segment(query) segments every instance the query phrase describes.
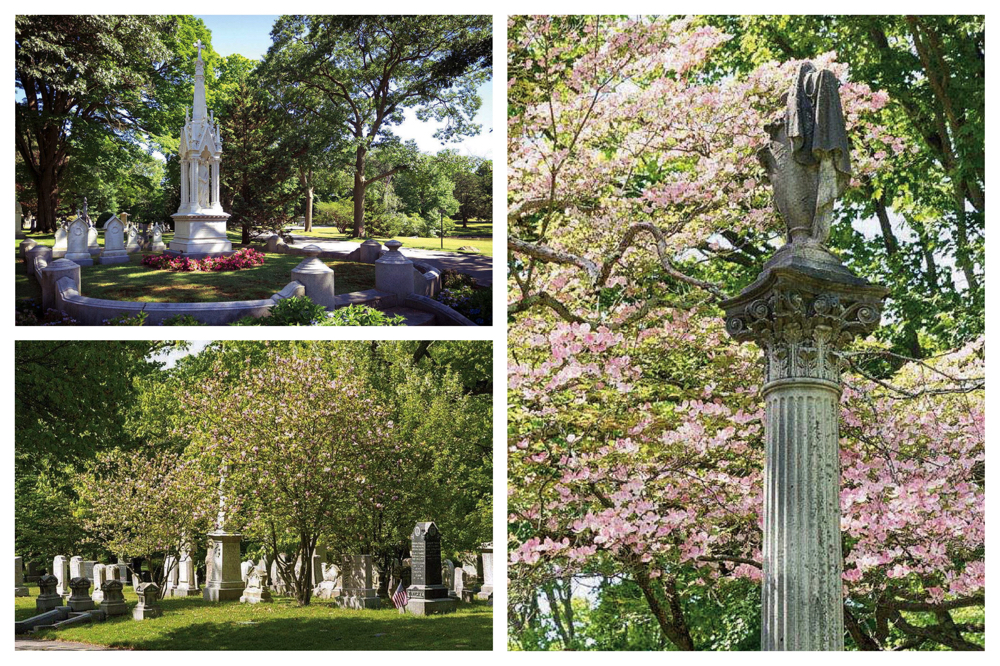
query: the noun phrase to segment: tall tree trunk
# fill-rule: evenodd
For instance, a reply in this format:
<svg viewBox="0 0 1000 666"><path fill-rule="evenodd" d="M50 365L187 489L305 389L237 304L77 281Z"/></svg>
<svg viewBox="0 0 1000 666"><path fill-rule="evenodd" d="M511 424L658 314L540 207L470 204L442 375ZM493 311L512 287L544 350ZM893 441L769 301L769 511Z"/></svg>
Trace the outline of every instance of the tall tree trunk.
<svg viewBox="0 0 1000 666"><path fill-rule="evenodd" d="M353 237L359 238L363 237L365 232L364 217L364 204L365 192L367 184L364 177L365 157L366 150L363 146L357 148L354 181L354 189L353 193L354 201L354 222Z"/></svg>
<svg viewBox="0 0 1000 666"><path fill-rule="evenodd" d="M251 243L250 234L250 226L246 224L241 225L242 233L242 244L247 245Z"/></svg>
<svg viewBox="0 0 1000 666"><path fill-rule="evenodd" d="M309 186L305 188L306 196L305 219L304 232L311 232L312 230L313 209L314 191L313 187Z"/></svg>
<svg viewBox="0 0 1000 666"><path fill-rule="evenodd" d="M55 213L56 201L56 181L54 168L48 167L43 169L40 175L35 179L38 204L38 210L36 228L42 232L53 233L56 229Z"/></svg>

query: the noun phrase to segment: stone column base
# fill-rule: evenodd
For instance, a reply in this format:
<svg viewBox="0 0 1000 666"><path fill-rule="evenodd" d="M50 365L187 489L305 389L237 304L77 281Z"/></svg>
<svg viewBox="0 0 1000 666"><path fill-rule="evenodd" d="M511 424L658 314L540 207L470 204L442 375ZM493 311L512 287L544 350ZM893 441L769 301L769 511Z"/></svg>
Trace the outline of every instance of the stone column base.
<svg viewBox="0 0 1000 666"><path fill-rule="evenodd" d="M245 588L241 587L228 587L222 588L207 586L203 590L202 596L205 601L217 602L224 601L239 600L243 594Z"/></svg>
<svg viewBox="0 0 1000 666"><path fill-rule="evenodd" d="M336 604L340 607L358 610L371 609L380 609L382 606L382 600L372 591L371 596L348 596L342 595L336 598Z"/></svg>
<svg viewBox="0 0 1000 666"><path fill-rule="evenodd" d="M15 597L29 596L29 592L27 587L15 587Z"/></svg>
<svg viewBox="0 0 1000 666"><path fill-rule="evenodd" d="M133 620L139 620L150 619L162 616L162 609L158 607L147 607L145 608L138 606L133 609Z"/></svg>
<svg viewBox="0 0 1000 666"><path fill-rule="evenodd" d="M456 611L456 600L450 597L439 599L409 599L406 608L407 612L416 615L427 615L451 613Z"/></svg>

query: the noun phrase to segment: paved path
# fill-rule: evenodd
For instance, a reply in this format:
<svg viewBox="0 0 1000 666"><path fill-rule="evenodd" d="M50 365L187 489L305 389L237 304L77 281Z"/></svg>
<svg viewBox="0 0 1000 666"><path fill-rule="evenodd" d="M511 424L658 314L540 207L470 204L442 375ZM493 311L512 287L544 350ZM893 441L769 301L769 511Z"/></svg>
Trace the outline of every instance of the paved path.
<svg viewBox="0 0 1000 666"><path fill-rule="evenodd" d="M15 637L15 650L36 651L106 651L114 649L103 646L70 641L50 640L43 640L28 638L23 638Z"/></svg>
<svg viewBox="0 0 1000 666"><path fill-rule="evenodd" d="M481 255L457 253L438 250L430 250L415 248L407 248L403 239L402 253L411 258L424 260L444 270L451 269L470 275L475 278L480 285L487 286L492 286L493 277L492 272L492 257ZM293 234L295 245L299 247L310 244L315 244L325 251L343 252L348 253L358 248L359 244L348 241L334 240L297 234Z"/></svg>

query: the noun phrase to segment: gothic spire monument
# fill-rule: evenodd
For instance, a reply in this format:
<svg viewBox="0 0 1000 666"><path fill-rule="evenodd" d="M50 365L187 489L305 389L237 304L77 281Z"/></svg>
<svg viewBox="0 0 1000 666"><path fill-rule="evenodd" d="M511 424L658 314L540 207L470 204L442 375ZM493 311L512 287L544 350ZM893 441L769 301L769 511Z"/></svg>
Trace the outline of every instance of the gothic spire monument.
<svg viewBox="0 0 1000 666"><path fill-rule="evenodd" d="M206 103L204 65L201 54L202 44L200 40L194 44L198 49L195 73L195 82L193 106L190 115L185 112L185 124L181 131L179 150L181 185L180 207L172 217L175 223L175 234L167 252L171 254L181 254L198 258L232 252L232 246L226 235L226 221L231 216L223 211L220 200L219 170L222 147L221 133L213 115L209 116Z"/></svg>

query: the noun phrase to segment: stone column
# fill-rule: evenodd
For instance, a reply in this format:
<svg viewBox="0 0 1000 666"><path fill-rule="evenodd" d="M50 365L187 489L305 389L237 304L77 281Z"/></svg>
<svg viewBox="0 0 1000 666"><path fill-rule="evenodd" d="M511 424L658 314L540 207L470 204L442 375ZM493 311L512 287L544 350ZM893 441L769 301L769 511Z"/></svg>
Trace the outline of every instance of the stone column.
<svg viewBox="0 0 1000 666"><path fill-rule="evenodd" d="M375 277L376 289L395 294L401 298L414 293L414 270L412 262L398 250L403 244L396 240L390 240L385 243L388 252L380 258L375 261Z"/></svg>
<svg viewBox="0 0 1000 666"><path fill-rule="evenodd" d="M182 158L180 168L180 186L181 191L180 196L181 208L183 209L186 202L187 202L188 182L188 161Z"/></svg>
<svg viewBox="0 0 1000 666"><path fill-rule="evenodd" d="M211 191L210 204L213 209L218 206L220 201L219 174L219 166L220 160L217 158L213 158L212 162L211 183Z"/></svg>
<svg viewBox="0 0 1000 666"><path fill-rule="evenodd" d="M838 432L841 361L838 353L856 336L865 336L877 327L886 290L853 275L836 257L818 245L789 243L777 251L756 281L735 298L720 303L726 314L726 329L737 341L755 341L764 351L765 372L763 390L766 418L762 607L762 650L843 650L842 564L839 497L840 475Z"/></svg>

